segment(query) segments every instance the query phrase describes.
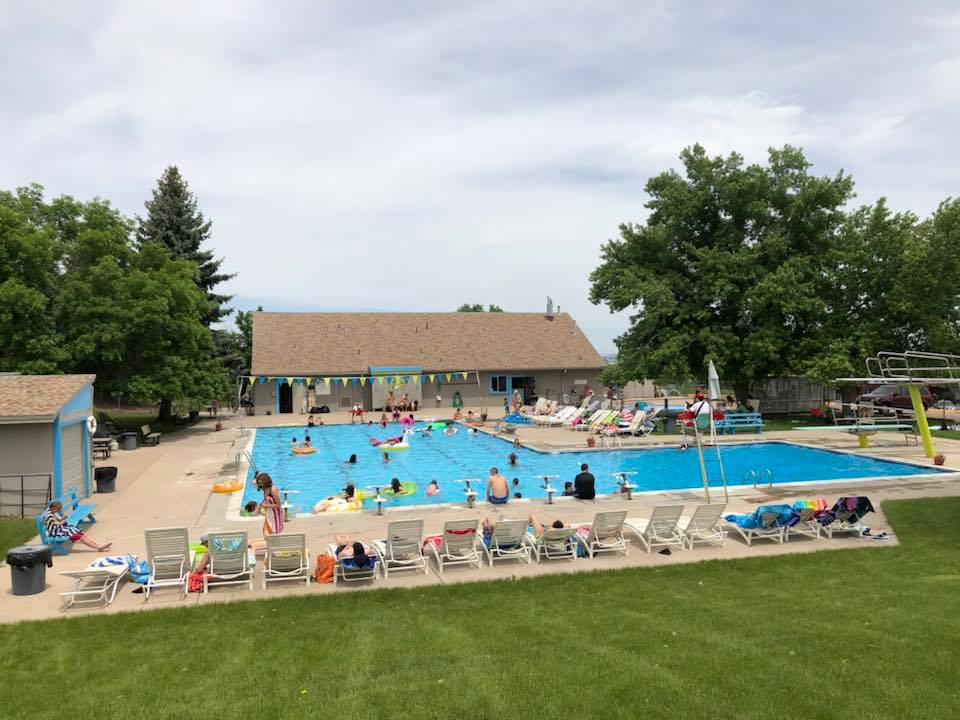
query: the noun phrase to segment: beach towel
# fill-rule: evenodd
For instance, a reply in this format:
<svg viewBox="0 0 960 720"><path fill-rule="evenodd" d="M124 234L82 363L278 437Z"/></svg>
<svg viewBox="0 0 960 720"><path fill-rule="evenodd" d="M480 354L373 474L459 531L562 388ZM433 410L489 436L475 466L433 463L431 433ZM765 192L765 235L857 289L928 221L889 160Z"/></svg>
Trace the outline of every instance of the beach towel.
<svg viewBox="0 0 960 720"><path fill-rule="evenodd" d="M315 569L313 573L313 578L316 583L332 583L334 570L335 560L330 554L322 554L317 557Z"/></svg>
<svg viewBox="0 0 960 720"><path fill-rule="evenodd" d="M753 513L737 514L727 514L724 519L735 524L744 529L755 529L763 526L762 515L769 513L775 513L777 516L777 523L782 526L789 526L797 522L797 517L790 505L782 504L773 504L769 505L760 505Z"/></svg>
<svg viewBox="0 0 960 720"><path fill-rule="evenodd" d="M114 567L126 567L132 579L139 584L146 584L149 578L150 570L147 561L139 561L137 555L127 554L125 555L114 555L96 559L91 562L88 567L95 569Z"/></svg>
<svg viewBox="0 0 960 720"><path fill-rule="evenodd" d="M874 511L872 504L868 497L862 496L846 496L838 499L834 506L830 509L823 512L818 515L818 519L822 525L828 525L832 523L836 520L839 513L852 513L856 520L860 520L867 514Z"/></svg>

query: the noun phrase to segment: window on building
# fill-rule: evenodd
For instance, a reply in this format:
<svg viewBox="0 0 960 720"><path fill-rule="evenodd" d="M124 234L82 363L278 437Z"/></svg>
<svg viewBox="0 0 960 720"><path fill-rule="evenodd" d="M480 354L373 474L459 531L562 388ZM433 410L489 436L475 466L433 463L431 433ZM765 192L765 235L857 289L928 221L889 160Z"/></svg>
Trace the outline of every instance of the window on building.
<svg viewBox="0 0 960 720"><path fill-rule="evenodd" d="M490 378L490 389L491 393L507 393L507 375L492 375Z"/></svg>

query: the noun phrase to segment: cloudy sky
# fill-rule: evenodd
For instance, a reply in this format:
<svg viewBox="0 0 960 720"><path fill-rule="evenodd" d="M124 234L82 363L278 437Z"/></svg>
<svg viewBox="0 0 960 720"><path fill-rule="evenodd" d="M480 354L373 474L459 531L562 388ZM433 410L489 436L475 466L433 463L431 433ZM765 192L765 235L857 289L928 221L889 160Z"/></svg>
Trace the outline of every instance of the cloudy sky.
<svg viewBox="0 0 960 720"><path fill-rule="evenodd" d="M597 264L599 247L623 221L642 221L646 179L676 163L681 148L699 141L715 154L737 150L751 160L763 159L767 147L791 143L804 147L819 173L852 172L863 203L885 194L894 208L927 213L960 186L960 10L955 2L804 2L789 10L764 2L385 2L19 3L3 0L0 15L0 188L39 182L52 194L107 198L130 215L139 212L159 173L168 163L180 166L214 226L214 247L237 277L230 286L239 308L451 310L462 302L494 302L510 310L542 310L548 294L576 319L602 352L609 352L627 320L587 301L589 271Z"/></svg>

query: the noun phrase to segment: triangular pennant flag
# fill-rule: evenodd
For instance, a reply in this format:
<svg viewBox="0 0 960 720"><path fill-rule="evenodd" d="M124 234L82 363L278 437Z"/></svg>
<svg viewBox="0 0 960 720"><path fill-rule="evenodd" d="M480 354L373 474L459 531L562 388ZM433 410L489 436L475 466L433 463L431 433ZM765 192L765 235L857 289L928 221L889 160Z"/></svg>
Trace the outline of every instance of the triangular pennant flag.
<svg viewBox="0 0 960 720"><path fill-rule="evenodd" d="M296 378L294 377L287 377L286 380L287 384L291 386L291 387L295 384Z"/></svg>
<svg viewBox="0 0 960 720"><path fill-rule="evenodd" d="M343 377L342 377L337 378L337 379L341 385L346 385L346 379Z"/></svg>
<svg viewBox="0 0 960 720"><path fill-rule="evenodd" d="M359 379L360 384L361 386L365 386L365 385L367 378L362 376Z"/></svg>
<svg viewBox="0 0 960 720"><path fill-rule="evenodd" d="M469 374L465 371L460 373L462 379L465 380L467 379L468 375Z"/></svg>
<svg viewBox="0 0 960 720"><path fill-rule="evenodd" d="M266 380L267 378L264 376L259 376L257 379L260 384L263 384Z"/></svg>
<svg viewBox="0 0 960 720"><path fill-rule="evenodd" d="M384 379L382 376L378 376L376 379L376 383L379 385L383 385Z"/></svg>
<svg viewBox="0 0 960 720"><path fill-rule="evenodd" d="M427 376L425 375L421 375L419 379L421 383L426 383L427 381Z"/></svg>
<svg viewBox="0 0 960 720"><path fill-rule="evenodd" d="M452 374L450 373L446 373L445 375L445 379L449 382L451 379L452 378Z"/></svg>
<svg viewBox="0 0 960 720"><path fill-rule="evenodd" d="M429 374L427 377L429 378L430 382L434 382L436 375L434 374Z"/></svg>
<svg viewBox="0 0 960 720"><path fill-rule="evenodd" d="M356 385L358 381L358 378L356 377L352 377L350 378L350 382L352 385Z"/></svg>
<svg viewBox="0 0 960 720"><path fill-rule="evenodd" d="M409 379L412 384L417 384L419 380L419 376L411 376Z"/></svg>

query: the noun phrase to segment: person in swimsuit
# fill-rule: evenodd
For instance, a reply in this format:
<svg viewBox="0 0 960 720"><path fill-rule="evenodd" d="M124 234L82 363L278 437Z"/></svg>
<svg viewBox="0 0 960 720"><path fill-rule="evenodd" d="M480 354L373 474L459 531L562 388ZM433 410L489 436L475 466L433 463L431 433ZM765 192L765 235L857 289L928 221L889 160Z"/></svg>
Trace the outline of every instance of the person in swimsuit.
<svg viewBox="0 0 960 720"><path fill-rule="evenodd" d="M381 416L379 423L381 427L382 428L386 428L386 427L388 423L388 419L386 413L384 412Z"/></svg>
<svg viewBox="0 0 960 720"><path fill-rule="evenodd" d="M357 541L352 541L349 535L344 535L336 534L335 538L337 545L335 553L338 560L350 559L358 567L363 568L368 566L370 558L366 553L363 544Z"/></svg>
<svg viewBox="0 0 960 720"><path fill-rule="evenodd" d="M506 478L499 474L498 468L492 466L488 480L486 490L487 501L493 504L507 504L509 497L509 487Z"/></svg>
<svg viewBox="0 0 960 720"><path fill-rule="evenodd" d="M63 507L60 502L54 500L40 518L48 538L66 538L75 543L79 542L100 552L104 552L111 547L111 543L99 544L87 535L76 525L70 524L67 519L61 513Z"/></svg>
<svg viewBox="0 0 960 720"><path fill-rule="evenodd" d="M274 485L271 477L267 473L263 472L257 476L257 482L264 495L263 500L260 504L260 509L264 515L263 535L282 533L284 528L284 515L279 490Z"/></svg>
<svg viewBox="0 0 960 720"><path fill-rule="evenodd" d="M455 412L454 417L453 419L456 421L460 420L464 417L463 416L461 408L457 408Z"/></svg>
<svg viewBox="0 0 960 720"><path fill-rule="evenodd" d="M426 496L433 496L439 494L440 490L439 486L436 480L432 479L428 485L426 492Z"/></svg>
<svg viewBox="0 0 960 720"><path fill-rule="evenodd" d="M534 539L539 539L543 534L545 527L543 524L535 515L531 514L528 519L528 521L533 530ZM559 529L565 527L562 521L558 519L553 522L551 526L552 528Z"/></svg>
<svg viewBox="0 0 960 720"><path fill-rule="evenodd" d="M390 489L395 496L407 494L398 478L395 477L391 479L390 485Z"/></svg>
<svg viewBox="0 0 960 720"><path fill-rule="evenodd" d="M357 455L355 454L351 454L351 455L347 461L344 462L347 464L356 464L357 462Z"/></svg>
<svg viewBox="0 0 960 720"><path fill-rule="evenodd" d="M508 462L511 467L516 466L518 462L518 457L515 453L511 453L508 457Z"/></svg>

